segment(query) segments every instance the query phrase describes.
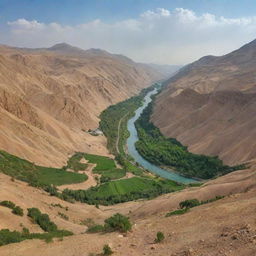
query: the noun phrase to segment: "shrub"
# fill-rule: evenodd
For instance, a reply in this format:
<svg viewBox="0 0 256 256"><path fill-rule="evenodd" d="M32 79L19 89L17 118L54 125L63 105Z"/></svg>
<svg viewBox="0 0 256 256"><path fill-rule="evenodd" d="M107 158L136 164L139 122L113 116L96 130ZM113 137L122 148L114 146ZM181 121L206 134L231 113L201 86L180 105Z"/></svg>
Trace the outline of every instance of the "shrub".
<svg viewBox="0 0 256 256"><path fill-rule="evenodd" d="M12 213L16 215L23 216L24 215L23 210L21 207L17 206L15 206L12 211Z"/></svg>
<svg viewBox="0 0 256 256"><path fill-rule="evenodd" d="M130 230L131 230L132 225L129 220L129 218L125 216L118 213L105 220L105 227L104 225L105 231L111 232L113 231L126 232Z"/></svg>
<svg viewBox="0 0 256 256"><path fill-rule="evenodd" d="M113 254L113 252L109 245L105 244L107 245L104 245L103 250L103 255L105 256Z"/></svg>
<svg viewBox="0 0 256 256"><path fill-rule="evenodd" d="M179 209L168 213L164 216L167 217L175 215L181 215L189 211L189 208L182 208L184 209Z"/></svg>
<svg viewBox="0 0 256 256"><path fill-rule="evenodd" d="M57 231L57 227L55 223L51 222L49 216L46 214L42 214L39 209L35 208L29 208L28 211L28 216L32 218L34 222L38 224L44 231L49 232Z"/></svg>
<svg viewBox="0 0 256 256"><path fill-rule="evenodd" d="M159 231L158 233L157 231L156 240L155 238L155 243L159 243L163 241L165 237L163 233Z"/></svg>
<svg viewBox="0 0 256 256"><path fill-rule="evenodd" d="M181 202L180 203L179 205L181 209L186 208L190 208L200 205L200 203L198 199L188 199L190 200L186 200Z"/></svg>
<svg viewBox="0 0 256 256"><path fill-rule="evenodd" d="M5 200L6 201L1 201L0 204L2 206L9 207L7 208L14 209L15 205L13 202Z"/></svg>
<svg viewBox="0 0 256 256"><path fill-rule="evenodd" d="M97 225L95 225L88 227L87 232L88 233L96 233L103 232L105 230L104 227L104 226L96 224Z"/></svg>

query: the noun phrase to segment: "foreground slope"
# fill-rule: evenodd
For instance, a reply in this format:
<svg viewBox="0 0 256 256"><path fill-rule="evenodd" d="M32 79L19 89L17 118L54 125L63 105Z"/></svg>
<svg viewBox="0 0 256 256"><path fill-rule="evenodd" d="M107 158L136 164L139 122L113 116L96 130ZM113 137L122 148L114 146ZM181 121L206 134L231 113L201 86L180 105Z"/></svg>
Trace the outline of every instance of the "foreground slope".
<svg viewBox="0 0 256 256"><path fill-rule="evenodd" d="M256 53L256 41L254 41L229 54L219 57L210 56L204 57L197 61L183 68L179 73L174 76L166 83L167 87L163 91L157 98L152 119L155 125L159 127L165 136L176 138L189 148L192 152L213 155L218 155L226 163L231 165L240 163L249 162L256 158L255 144L256 134L254 128L256 124L255 113L255 85L254 72L256 65L255 59Z"/></svg>
<svg viewBox="0 0 256 256"><path fill-rule="evenodd" d="M87 51L64 44L59 44L47 49L22 49L0 46L1 53L0 60L0 148L19 156L43 165L59 165L63 164L68 155L75 151L84 151L107 155L105 139L101 136L94 137L84 132L89 129L98 127L98 117L101 111L110 105L137 94L141 89L162 78L162 74L148 66L136 63L123 56L111 54L101 50L93 49Z"/></svg>
<svg viewBox="0 0 256 256"><path fill-rule="evenodd" d="M0 197L18 203L24 209L31 207L37 207L43 212L49 214L50 218L61 228L73 231L75 235L66 238L62 241L56 239L51 244L38 240L29 240L0 247L0 255L29 255L64 255L90 255L90 253L100 253L104 244L110 244L116 255L164 255L181 256L185 255L240 256L250 256L256 254L255 196L256 177L253 169L234 172L207 183L201 187L187 189L183 191L165 195L149 201L130 202L113 206L96 208L97 207L79 203L73 204L62 201L43 192L31 187L20 181L13 181L7 176L0 174L0 182L1 186ZM97 223L102 223L104 219L117 212L130 216L134 224L131 232L124 236L117 233L97 234L85 234L86 226L80 225L82 219L91 218ZM1 206L1 228L6 228L20 230L24 226L35 232L41 232L37 225L33 224L26 215L26 211L24 217L14 216L9 210ZM178 205L182 200L195 198L204 200L212 198L218 195L227 195L224 199L211 203L193 208L188 213L179 216L165 217L166 212L177 209ZM162 231L166 237L163 243L154 245L154 239L157 231ZM65 221L57 212L65 213L70 218ZM65 208L60 208L57 204L61 205Z"/></svg>

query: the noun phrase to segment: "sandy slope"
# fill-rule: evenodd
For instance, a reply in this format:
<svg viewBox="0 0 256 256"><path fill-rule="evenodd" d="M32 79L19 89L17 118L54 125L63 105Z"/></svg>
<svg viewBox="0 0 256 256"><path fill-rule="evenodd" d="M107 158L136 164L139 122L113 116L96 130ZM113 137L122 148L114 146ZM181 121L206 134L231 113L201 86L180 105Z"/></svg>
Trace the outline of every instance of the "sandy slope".
<svg viewBox="0 0 256 256"><path fill-rule="evenodd" d="M49 49L22 49L0 46L0 148L14 154L43 165L62 166L67 156L75 151L83 151L107 155L106 147L106 140L102 137L94 137L84 132L90 128L94 128L98 126L100 112L109 106L136 94L143 88L150 85L154 81L163 78L161 74L150 67L142 64L138 64L123 56L115 55L99 50L91 50L85 51L66 45L59 45Z"/></svg>
<svg viewBox="0 0 256 256"><path fill-rule="evenodd" d="M44 192L28 186L24 183L18 181L12 182L8 176L0 174L0 182L1 188L0 199L11 200L24 208L31 207L37 207L43 212L47 212L53 221L61 228L72 230L76 235L66 238L62 241L57 240L49 244L35 240L0 247L0 255L31 256L35 254L49 256L56 255L71 256L87 255L91 253L99 253L106 242L112 245L116 255L204 255L219 256L226 255L239 256L243 255L252 256L256 251L255 237L256 233L255 211L256 207L256 174L254 169L234 172L207 183L201 188L189 188L183 191L161 196L153 200L132 202L106 207L101 206L99 210L93 206L78 203L72 204L62 201L54 197L50 197ZM116 212L120 212L130 216L134 224L133 231L124 237L116 233L91 235L82 233L86 230L85 226L79 225L80 221L89 217L99 223ZM165 214L169 211L175 209L180 201L191 198L207 199L220 195L230 195L220 201L194 208L187 214L180 216L165 218ZM14 216L8 210L1 208L1 228L21 229L20 223L32 230L38 229L26 216L22 217ZM157 231L163 231L166 237L163 244L153 245L154 238ZM68 206L68 211L60 208L51 206L51 203L59 203L64 206ZM69 216L69 221L64 220L57 215L59 211ZM237 239L232 238L236 235Z"/></svg>
<svg viewBox="0 0 256 256"><path fill-rule="evenodd" d="M255 83L254 72L256 65L255 59L256 53L256 40L227 55L217 57L211 56L207 56L185 67L168 81L166 83L167 86L157 98L152 119L155 125L159 127L164 134L169 137L175 137L188 147L193 152L202 154L217 155L228 164L235 164L250 161L256 158L256 154L255 145L256 133L254 128L256 124L255 113Z"/></svg>

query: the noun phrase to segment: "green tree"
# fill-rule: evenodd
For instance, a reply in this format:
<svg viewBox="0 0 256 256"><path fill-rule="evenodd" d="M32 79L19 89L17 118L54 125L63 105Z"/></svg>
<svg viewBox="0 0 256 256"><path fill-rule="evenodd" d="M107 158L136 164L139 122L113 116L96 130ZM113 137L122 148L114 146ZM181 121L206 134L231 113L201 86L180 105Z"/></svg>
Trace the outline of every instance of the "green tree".
<svg viewBox="0 0 256 256"><path fill-rule="evenodd" d="M15 206L12 211L12 213L16 215L23 216L24 215L23 210L21 207L17 206Z"/></svg>
<svg viewBox="0 0 256 256"><path fill-rule="evenodd" d="M159 243L163 241L165 237L163 233L159 231L158 233L157 231L156 240L155 238L155 243Z"/></svg>
<svg viewBox="0 0 256 256"><path fill-rule="evenodd" d="M131 221L130 223L129 218L121 214L118 213L105 220L105 226L104 224L105 230L110 232L113 231L126 232L131 230L132 226Z"/></svg>

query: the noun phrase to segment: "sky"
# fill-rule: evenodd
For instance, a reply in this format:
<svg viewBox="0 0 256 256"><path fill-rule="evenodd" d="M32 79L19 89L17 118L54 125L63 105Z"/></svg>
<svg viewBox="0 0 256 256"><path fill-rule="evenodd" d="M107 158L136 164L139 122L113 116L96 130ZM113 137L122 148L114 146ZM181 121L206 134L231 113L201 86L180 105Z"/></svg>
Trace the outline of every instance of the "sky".
<svg viewBox="0 0 256 256"><path fill-rule="evenodd" d="M251 0L0 0L0 44L6 44L12 46L37 48L42 47L49 47L57 43L65 42L84 49L95 48L100 48L111 52L125 55L139 62L163 64L186 64L206 55L221 55L229 52L256 38L256 0Z"/></svg>

